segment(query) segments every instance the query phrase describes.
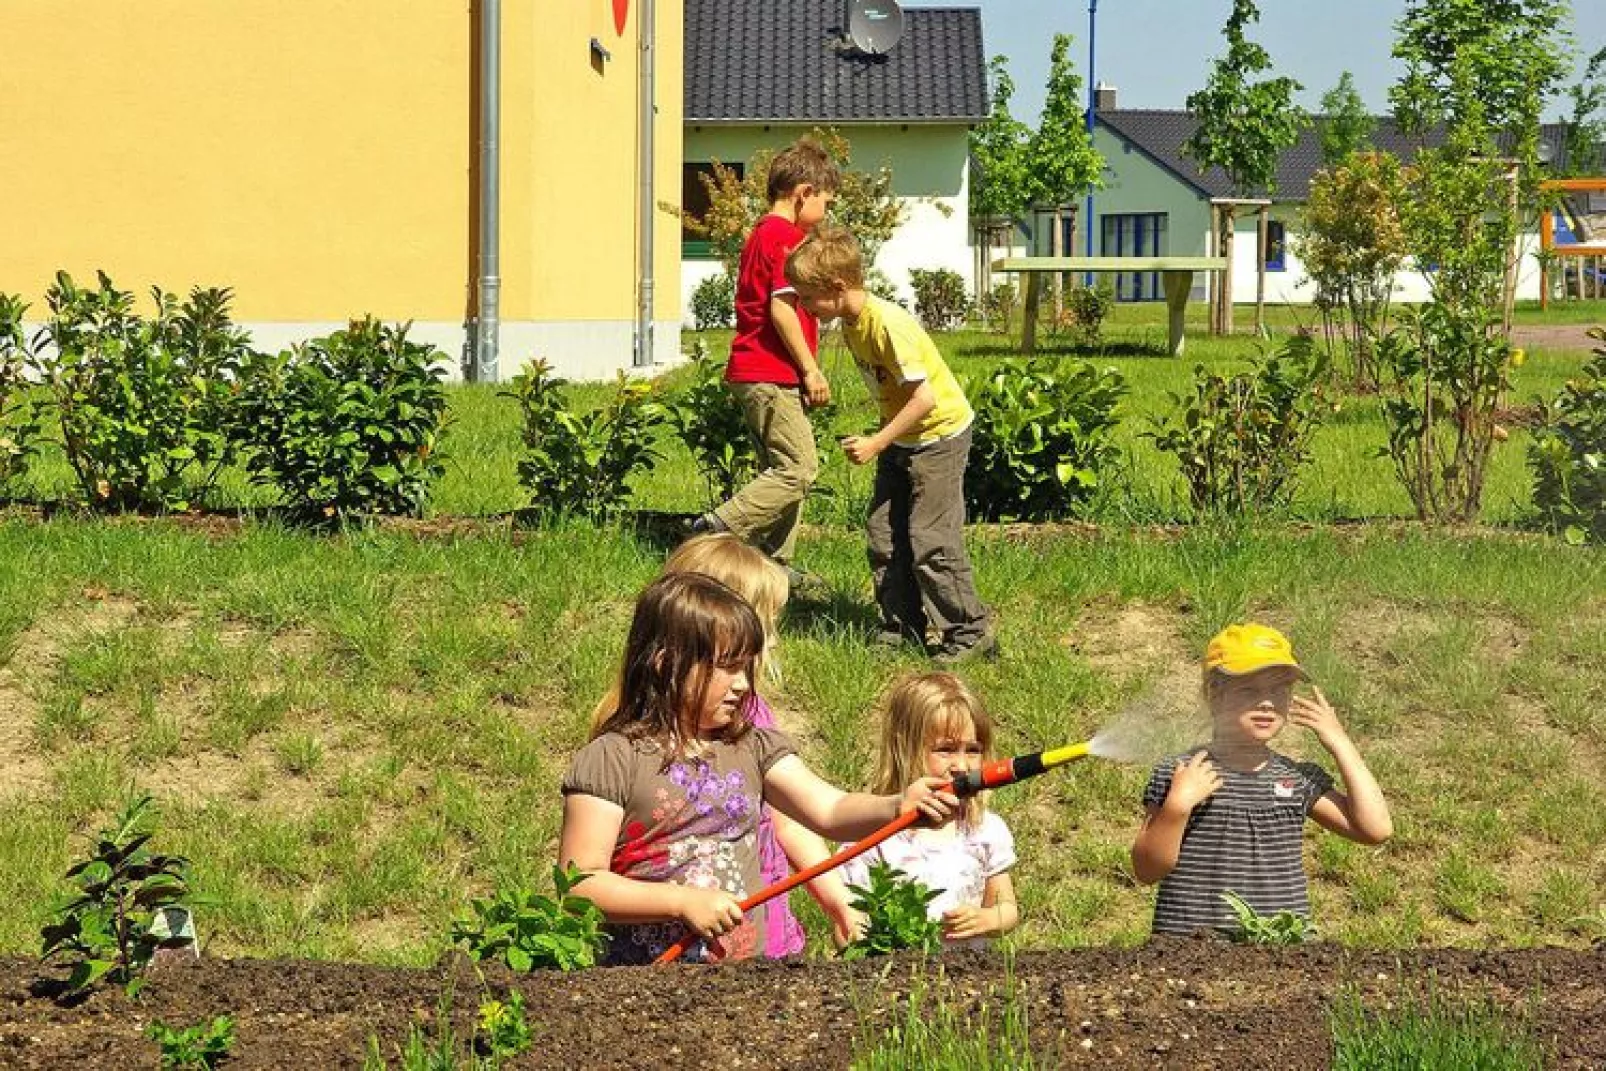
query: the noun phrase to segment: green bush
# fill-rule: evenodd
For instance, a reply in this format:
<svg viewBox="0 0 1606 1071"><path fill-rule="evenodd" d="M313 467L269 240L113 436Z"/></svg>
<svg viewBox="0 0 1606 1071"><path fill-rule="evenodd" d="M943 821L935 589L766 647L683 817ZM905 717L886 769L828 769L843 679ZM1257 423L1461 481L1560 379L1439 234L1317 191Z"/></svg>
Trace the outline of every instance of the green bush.
<svg viewBox="0 0 1606 1071"><path fill-rule="evenodd" d="M368 316L329 336L295 346L281 354L256 358L244 375L240 406L248 433L249 469L255 482L277 487L293 516L314 523L343 522L356 516L382 514L421 515L445 464L438 445L449 420L439 350L407 339L408 325L387 326Z"/></svg>
<svg viewBox="0 0 1606 1071"><path fill-rule="evenodd" d="M1581 377L1570 379L1555 401L1546 407L1544 424L1529 447L1529 460L1535 476L1534 501L1548 523L1571 543L1606 544L1606 329L1596 327L1589 334L1603 345L1595 347L1595 357L1583 368Z"/></svg>
<svg viewBox="0 0 1606 1071"><path fill-rule="evenodd" d="M1069 516L1099 489L1101 472L1117 453L1113 438L1117 407L1127 388L1121 375L1112 369L1100 370L1085 362L1005 361L983 380L968 382L966 389L976 414L965 487L967 508L973 516L987 520L1047 520Z"/></svg>
<svg viewBox="0 0 1606 1071"><path fill-rule="evenodd" d="M1145 433L1162 451L1176 456L1189 489L1190 503L1201 514L1245 514L1283 507L1292 499L1298 469L1310 458L1310 442L1320 423L1324 401L1321 389L1328 369L1309 336L1295 336L1268 358L1253 360L1248 370L1227 377L1196 366L1193 394L1186 398L1172 393L1173 413L1154 421L1154 430Z"/></svg>
<svg viewBox="0 0 1606 1071"><path fill-rule="evenodd" d="M868 867L868 885L849 885L848 890L856 896L851 906L867 918L864 932L842 950L842 958L851 960L911 949L929 952L941 951L942 923L927 916L927 905L940 894L886 863L877 861Z"/></svg>
<svg viewBox="0 0 1606 1071"><path fill-rule="evenodd" d="M657 428L668 420L668 408L655 400L652 384L629 380L621 372L613 398L602 409L578 414L567 409L564 397L565 380L554 376L545 361L532 362L504 394L517 401L522 417L522 441L526 452L518 467L521 482L532 493L534 510L547 516L578 515L600 521L621 511L631 498L630 480L662 458L653 441Z"/></svg>
<svg viewBox="0 0 1606 1071"><path fill-rule="evenodd" d="M27 378L30 352L21 322L27 306L18 296L0 293L0 493L7 491L26 470L29 460L35 454L39 428L36 408L30 396L30 385Z"/></svg>
<svg viewBox="0 0 1606 1071"><path fill-rule="evenodd" d="M135 312L132 293L117 290L102 272L96 290L81 289L62 271L46 294L51 313L36 349L35 364L59 420L64 451L88 504L97 509L184 509L211 489L222 469L235 457L239 430L232 379L250 354L247 335L232 323L227 310L233 295L226 289L195 289L182 304L175 296L153 287L156 317L146 321Z"/></svg>
<svg viewBox="0 0 1606 1071"><path fill-rule="evenodd" d="M695 330L700 332L709 330L734 327L736 283L730 274L723 272L704 278L694 289L691 302Z"/></svg>
<svg viewBox="0 0 1606 1071"><path fill-rule="evenodd" d="M1114 304L1114 292L1107 282L1096 286L1079 286L1066 289L1064 299L1066 312L1080 339L1086 346L1098 346L1102 340L1102 324Z"/></svg>
<svg viewBox="0 0 1606 1071"><path fill-rule="evenodd" d="M1014 316L1020 304L1020 295L1014 283L1006 280L993 286L991 290L981 298L978 304L978 312L990 330L1006 335L1010 332Z"/></svg>
<svg viewBox="0 0 1606 1071"><path fill-rule="evenodd" d="M694 345L691 362L692 383L675 397L667 407L668 417L688 449L705 481L710 506L723 502L752 477L757 470L757 452L741 409L734 401L724 381L725 363L711 357L707 346L700 341Z"/></svg>
<svg viewBox="0 0 1606 1071"><path fill-rule="evenodd" d="M554 866L552 872L556 895L551 898L523 888L497 890L495 897L471 901L473 917L453 922L452 942L463 944L476 963L489 959L502 962L517 972L549 967L569 971L594 966L609 940L602 912L589 900L571 893L587 876L571 866L567 868Z"/></svg>
<svg viewBox="0 0 1606 1071"><path fill-rule="evenodd" d="M899 289L887 274L880 269L872 267L867 271L865 279L865 290L870 293L901 307L907 308L907 303Z"/></svg>
<svg viewBox="0 0 1606 1071"><path fill-rule="evenodd" d="M911 268L910 279L915 298L915 313L927 330L944 331L962 326L970 313L971 302L962 275L949 269L920 270Z"/></svg>

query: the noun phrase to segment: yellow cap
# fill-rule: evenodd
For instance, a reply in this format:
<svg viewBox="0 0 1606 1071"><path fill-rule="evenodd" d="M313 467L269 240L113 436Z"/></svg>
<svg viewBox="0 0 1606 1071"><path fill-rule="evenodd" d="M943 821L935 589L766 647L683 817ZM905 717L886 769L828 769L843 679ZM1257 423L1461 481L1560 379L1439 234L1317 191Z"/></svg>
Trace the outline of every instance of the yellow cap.
<svg viewBox="0 0 1606 1071"><path fill-rule="evenodd" d="M1204 664L1206 673L1218 671L1235 677L1274 667L1289 667L1303 672L1294 657L1290 642L1281 632L1267 626L1250 623L1227 626L1208 643Z"/></svg>

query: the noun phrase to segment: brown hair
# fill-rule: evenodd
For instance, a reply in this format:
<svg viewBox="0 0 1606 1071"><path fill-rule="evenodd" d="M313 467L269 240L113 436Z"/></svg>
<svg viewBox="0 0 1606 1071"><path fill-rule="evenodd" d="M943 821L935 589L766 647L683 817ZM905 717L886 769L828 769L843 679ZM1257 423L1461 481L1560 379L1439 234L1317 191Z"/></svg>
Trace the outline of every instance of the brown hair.
<svg viewBox="0 0 1606 1071"><path fill-rule="evenodd" d="M804 185L812 185L822 192L835 193L840 188L841 176L838 166L819 142L810 137L802 137L772 158L767 179L767 195L771 204L793 195L797 188Z"/></svg>
<svg viewBox="0 0 1606 1071"><path fill-rule="evenodd" d="M871 786L873 792L885 794L901 793L909 784L925 774L925 754L932 743L947 733L961 734L964 719L972 720L985 759L993 757L994 725L981 700L958 676L947 672L930 672L904 677L894 684L886 699L880 749ZM985 810L985 801L979 795L966 800L963 820L968 826L979 822Z"/></svg>
<svg viewBox="0 0 1606 1071"><path fill-rule="evenodd" d="M812 293L828 293L840 285L852 289L861 289L864 285L864 267L859 243L845 227L821 223L789 256L785 266L786 277L795 288Z"/></svg>
<svg viewBox="0 0 1606 1071"><path fill-rule="evenodd" d="M683 757L687 742L696 739L698 717L707 700L710 671L717 667L741 667L752 677L753 667L764 646L764 629L753 609L734 591L710 577L689 573L662 575L639 595L620 672L618 698L609 714L593 727L592 738L614 731L635 738L650 736L665 744L670 753L665 764ZM736 740L751 728L745 702L723 738Z"/></svg>

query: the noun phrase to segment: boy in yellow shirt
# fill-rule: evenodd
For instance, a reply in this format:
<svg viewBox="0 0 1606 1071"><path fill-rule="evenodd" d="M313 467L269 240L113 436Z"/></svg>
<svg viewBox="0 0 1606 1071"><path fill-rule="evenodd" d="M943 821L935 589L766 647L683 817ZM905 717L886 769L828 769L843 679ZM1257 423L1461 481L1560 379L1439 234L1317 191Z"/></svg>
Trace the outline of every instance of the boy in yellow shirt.
<svg viewBox="0 0 1606 1071"><path fill-rule="evenodd" d="M924 644L928 622L941 635L934 659L948 665L978 656L994 658L999 651L987 610L977 595L963 539L964 509L963 478L970 448L973 411L932 340L905 309L865 291L863 260L856 240L844 228L822 225L789 256L785 274L805 309L820 320L841 318L845 340L879 407L882 426L874 435L846 437L841 446L852 463L878 462L867 527L870 560L881 621L877 643L897 645L910 640Z"/></svg>

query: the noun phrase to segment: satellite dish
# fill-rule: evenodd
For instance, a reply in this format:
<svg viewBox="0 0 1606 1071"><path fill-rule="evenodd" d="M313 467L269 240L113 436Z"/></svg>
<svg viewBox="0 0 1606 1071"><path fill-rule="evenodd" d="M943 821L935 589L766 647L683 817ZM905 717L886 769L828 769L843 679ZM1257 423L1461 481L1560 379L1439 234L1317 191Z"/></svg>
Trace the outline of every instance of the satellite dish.
<svg viewBox="0 0 1606 1071"><path fill-rule="evenodd" d="M858 50L869 55L885 55L896 45L902 35L904 18L902 10L895 0L848 0L848 38Z"/></svg>

